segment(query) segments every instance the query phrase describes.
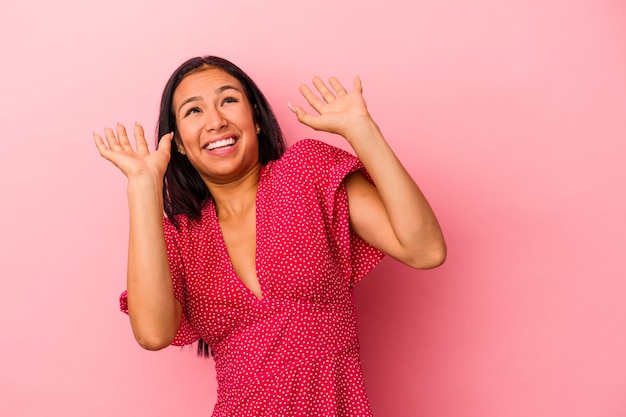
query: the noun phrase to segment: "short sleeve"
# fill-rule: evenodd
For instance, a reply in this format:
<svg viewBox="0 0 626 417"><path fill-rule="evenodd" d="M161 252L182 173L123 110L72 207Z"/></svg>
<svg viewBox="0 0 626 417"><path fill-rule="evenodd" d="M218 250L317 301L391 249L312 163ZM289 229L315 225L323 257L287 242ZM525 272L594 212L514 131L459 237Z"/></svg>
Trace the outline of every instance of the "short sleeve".
<svg viewBox="0 0 626 417"><path fill-rule="evenodd" d="M306 167L310 170L310 174L322 205L326 223L330 229L344 272L348 277L350 285L356 284L376 266L378 265L384 256L382 252L372 246L359 237L350 227L348 198L344 180L349 174L359 171L366 179L373 183L371 178L357 157L343 150L316 140L306 139L293 146L293 152L300 153Z"/></svg>
<svg viewBox="0 0 626 417"><path fill-rule="evenodd" d="M175 346L182 346L194 343L199 337L191 325L188 318L186 303L185 288L185 278L184 267L182 258L177 240L178 231L176 229L168 219L164 219L163 225L169 264L175 298L182 304L182 314L180 326L176 335L172 343ZM128 315L128 309L127 290L120 295L120 310Z"/></svg>

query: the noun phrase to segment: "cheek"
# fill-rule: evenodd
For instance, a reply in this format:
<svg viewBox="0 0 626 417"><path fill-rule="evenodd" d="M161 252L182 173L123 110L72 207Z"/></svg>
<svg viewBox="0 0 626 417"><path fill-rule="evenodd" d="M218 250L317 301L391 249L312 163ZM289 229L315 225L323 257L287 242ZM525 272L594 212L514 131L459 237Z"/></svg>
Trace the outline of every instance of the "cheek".
<svg viewBox="0 0 626 417"><path fill-rule="evenodd" d="M239 125L248 127L249 126L255 126L254 117L250 109L246 107L241 107L236 109L230 110L228 113L228 117L232 120L237 120Z"/></svg>
<svg viewBox="0 0 626 417"><path fill-rule="evenodd" d="M187 139L192 140L194 135L198 130L201 125L198 121L188 119L178 123L177 124L178 131L181 137L181 139L185 140Z"/></svg>

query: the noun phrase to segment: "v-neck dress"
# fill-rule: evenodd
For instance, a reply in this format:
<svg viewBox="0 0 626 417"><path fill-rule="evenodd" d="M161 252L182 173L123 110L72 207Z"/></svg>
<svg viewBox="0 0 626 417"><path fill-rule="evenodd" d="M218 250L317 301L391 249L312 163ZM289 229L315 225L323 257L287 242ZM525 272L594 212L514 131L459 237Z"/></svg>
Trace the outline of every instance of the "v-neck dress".
<svg viewBox="0 0 626 417"><path fill-rule="evenodd" d="M218 396L212 417L295 416L372 416L364 385L359 352L353 286L381 261L383 254L356 236L349 226L348 201L343 180L349 173L360 170L367 176L359 160L349 153L316 140L307 139L294 144L280 159L262 166L256 198L256 268L262 294L260 299L251 292L237 276L229 258L212 201L207 202L198 220L179 215L180 231L165 218L164 229L175 296L183 305L183 319L173 344L186 345L203 338L214 351ZM121 298L122 311L127 311L127 301L124 293Z"/></svg>

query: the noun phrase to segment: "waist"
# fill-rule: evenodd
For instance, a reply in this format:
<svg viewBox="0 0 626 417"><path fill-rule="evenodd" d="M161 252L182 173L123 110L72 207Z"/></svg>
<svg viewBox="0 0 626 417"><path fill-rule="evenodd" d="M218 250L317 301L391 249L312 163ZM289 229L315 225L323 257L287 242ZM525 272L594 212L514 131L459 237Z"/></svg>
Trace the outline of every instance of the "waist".
<svg viewBox="0 0 626 417"><path fill-rule="evenodd" d="M216 373L218 384L218 396L226 395L227 391L246 385L260 383L281 373L324 356L346 354L358 356L358 340L354 305L342 305L302 303L280 300L266 300L261 302L257 311L246 320L226 338L214 346Z"/></svg>

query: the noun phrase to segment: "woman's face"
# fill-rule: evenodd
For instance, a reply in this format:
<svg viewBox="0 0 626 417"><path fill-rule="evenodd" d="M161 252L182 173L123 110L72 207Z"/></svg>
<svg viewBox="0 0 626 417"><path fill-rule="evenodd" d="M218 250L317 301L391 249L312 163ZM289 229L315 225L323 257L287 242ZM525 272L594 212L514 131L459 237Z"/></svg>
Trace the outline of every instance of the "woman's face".
<svg viewBox="0 0 626 417"><path fill-rule="evenodd" d="M179 150L183 151L208 186L228 184L239 179L260 166L257 130L252 108L241 84L236 78L218 68L208 67L207 69L192 73L184 78L174 92L173 101L173 108L179 135L176 139L176 144Z"/></svg>

